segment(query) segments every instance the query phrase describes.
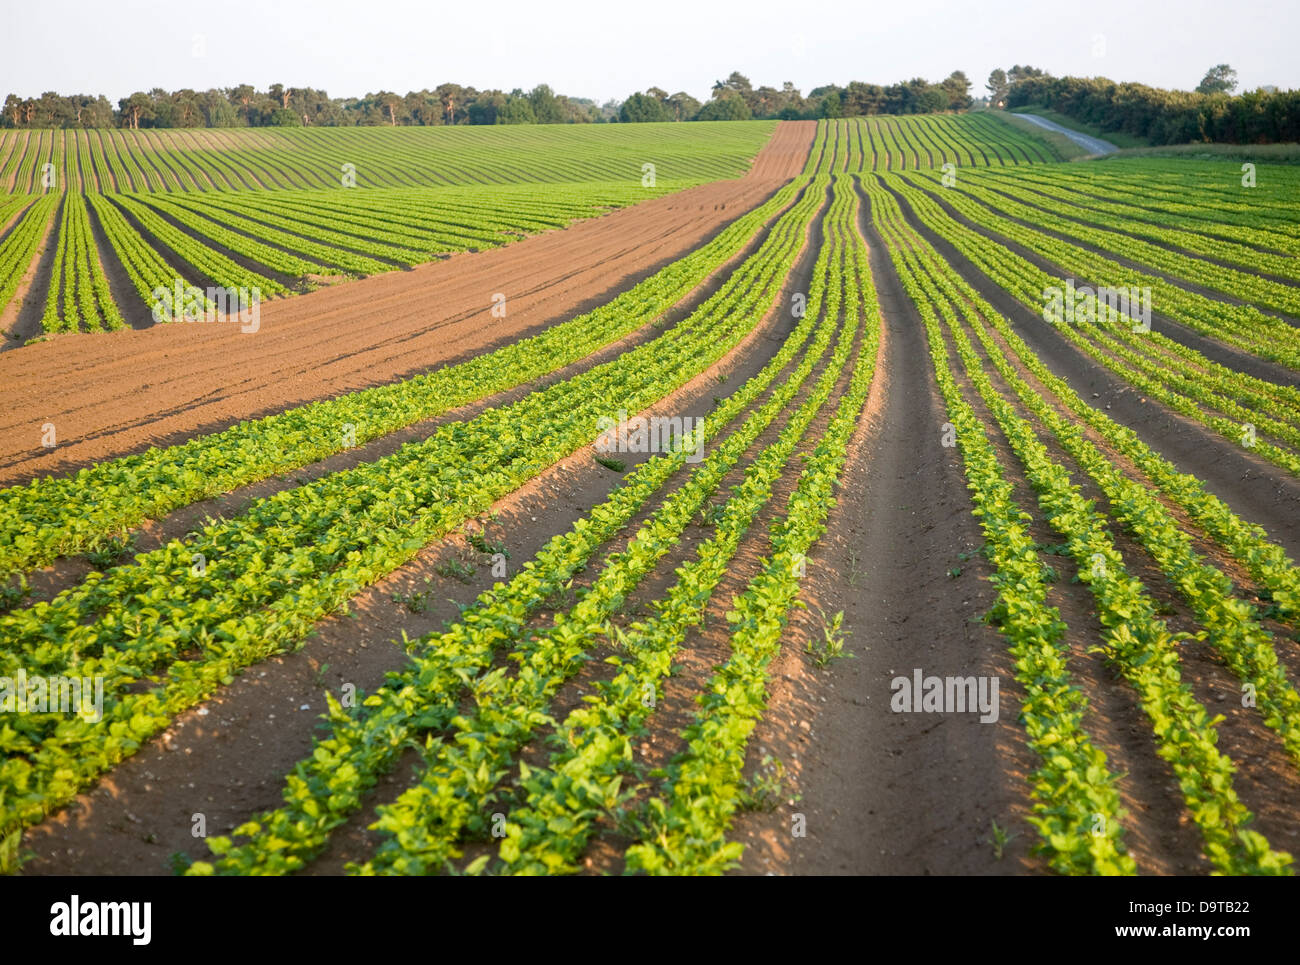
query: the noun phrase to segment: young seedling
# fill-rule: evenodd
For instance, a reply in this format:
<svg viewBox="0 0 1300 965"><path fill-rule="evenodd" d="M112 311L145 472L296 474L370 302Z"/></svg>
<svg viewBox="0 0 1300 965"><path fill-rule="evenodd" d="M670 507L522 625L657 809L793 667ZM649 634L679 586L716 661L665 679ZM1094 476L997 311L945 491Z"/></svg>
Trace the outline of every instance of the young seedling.
<svg viewBox="0 0 1300 965"><path fill-rule="evenodd" d="M1017 833L1012 833L1007 829L1001 828L994 819L991 823L991 833L990 842L993 848L995 859L1000 861L1003 857L1005 848L1009 841L1018 836Z"/></svg>
<svg viewBox="0 0 1300 965"><path fill-rule="evenodd" d="M842 628L844 613L840 611L832 618L828 619L824 611L818 607L821 623L820 629L822 636L821 641L811 637L806 646L806 652L812 657L815 664L820 668L826 667L832 660L840 658L853 658L854 654L844 652L845 634Z"/></svg>
<svg viewBox="0 0 1300 965"><path fill-rule="evenodd" d="M455 579L463 583L469 583L474 579L476 568L457 559L453 558L440 563L434 570L439 575Z"/></svg>
<svg viewBox="0 0 1300 965"><path fill-rule="evenodd" d="M856 588L859 579L861 575L859 568L860 561L854 549L849 549L849 559L848 582L851 587Z"/></svg>
<svg viewBox="0 0 1300 965"><path fill-rule="evenodd" d="M468 534L467 538L469 543L476 551L491 556L499 553L509 560L510 555L503 541L488 541L483 530L478 530Z"/></svg>
<svg viewBox="0 0 1300 965"><path fill-rule="evenodd" d="M781 799L784 782L785 769L783 763L768 753L763 758L745 786L740 789L739 800L739 808L743 811L759 811L770 812L776 808Z"/></svg>
<svg viewBox="0 0 1300 965"><path fill-rule="evenodd" d="M425 583L426 589L418 592L414 591L408 594L395 593L391 597L394 603L404 604L410 613L421 613L426 612L429 606L429 598L432 592L429 588L431 580L426 578ZM449 572L442 575L454 575Z"/></svg>

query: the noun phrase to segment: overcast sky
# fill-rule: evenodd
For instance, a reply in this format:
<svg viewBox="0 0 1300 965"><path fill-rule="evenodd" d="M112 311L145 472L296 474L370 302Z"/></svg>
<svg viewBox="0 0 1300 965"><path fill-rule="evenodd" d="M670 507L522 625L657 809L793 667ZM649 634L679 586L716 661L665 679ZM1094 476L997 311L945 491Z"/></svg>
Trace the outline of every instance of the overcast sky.
<svg viewBox="0 0 1300 965"><path fill-rule="evenodd" d="M563 93L606 101L653 85L706 99L714 81L738 69L756 85L792 81L800 90L854 79L885 84L919 75L933 81L962 68L980 96L990 69L1026 62L1058 75L1104 76L1190 90L1212 65L1226 61L1238 70L1242 91L1266 84L1300 88L1300 58L1293 48L1300 31L1300 3L1295 0L1108 0L1043 2L908 0L881 2L812 0L608 0L604 2L521 0L443 3L438 0L211 0L200 4L146 0L42 0L6 10L0 93L102 93L114 101L136 90L225 87L247 82L263 90L273 82L326 89L332 96L358 96L385 89L402 93L451 81L480 88L527 89L544 82Z"/></svg>

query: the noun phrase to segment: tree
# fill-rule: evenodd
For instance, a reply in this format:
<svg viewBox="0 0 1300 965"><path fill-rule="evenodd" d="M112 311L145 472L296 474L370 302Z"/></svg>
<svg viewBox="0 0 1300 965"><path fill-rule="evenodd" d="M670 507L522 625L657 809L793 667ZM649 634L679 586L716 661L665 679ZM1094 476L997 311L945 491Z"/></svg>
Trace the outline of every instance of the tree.
<svg viewBox="0 0 1300 965"><path fill-rule="evenodd" d="M205 126L212 128L220 128L237 126L239 118L233 105L221 91L211 89L198 95L199 108L203 116Z"/></svg>
<svg viewBox="0 0 1300 965"><path fill-rule="evenodd" d="M493 124L504 123L501 119L507 105L507 98L505 94L499 91L489 91L479 94L465 109L471 125Z"/></svg>
<svg viewBox="0 0 1300 965"><path fill-rule="evenodd" d="M638 92L631 95L622 105L619 112L619 121L625 123L655 122L672 120L672 118L665 106L659 99L647 93L643 94Z"/></svg>
<svg viewBox="0 0 1300 965"><path fill-rule="evenodd" d="M381 108L389 126L397 126L399 116L404 119L409 116L404 98L394 92L386 91L381 91L375 95L366 95L373 100Z"/></svg>
<svg viewBox="0 0 1300 965"><path fill-rule="evenodd" d="M911 113L932 113L947 110L950 104L949 95L942 86L927 84L917 91L909 106Z"/></svg>
<svg viewBox="0 0 1300 965"><path fill-rule="evenodd" d="M1030 66L1014 65L1007 74L1009 84L1014 85L1030 78L1042 77L1046 76L1043 70Z"/></svg>
<svg viewBox="0 0 1300 965"><path fill-rule="evenodd" d="M839 93L829 92L822 99L818 107L818 116L824 118L837 118L841 116L842 110L842 102Z"/></svg>
<svg viewBox="0 0 1300 965"><path fill-rule="evenodd" d="M1004 107L1009 86L1007 74L1003 69L997 68L990 73L986 87L989 92L991 106L998 107Z"/></svg>
<svg viewBox="0 0 1300 965"><path fill-rule="evenodd" d="M467 90L459 85L451 83L444 83L435 89L447 125L455 125L458 104L462 110L462 117L465 117L464 106L469 99Z"/></svg>
<svg viewBox="0 0 1300 965"><path fill-rule="evenodd" d="M443 116L444 108L438 97L426 89L418 92L409 92L404 99L405 108L413 124L420 126L428 126L440 124Z"/></svg>
<svg viewBox="0 0 1300 965"><path fill-rule="evenodd" d="M852 81L839 96L841 112L841 116L861 116L879 113L883 102L883 89L877 85Z"/></svg>
<svg viewBox="0 0 1300 965"><path fill-rule="evenodd" d="M947 108L956 111L961 111L969 109L972 103L970 92L971 83L963 71L955 70L939 85L946 95L947 99Z"/></svg>
<svg viewBox="0 0 1300 965"><path fill-rule="evenodd" d="M1238 83L1236 71L1227 64L1219 64L1209 70L1196 88L1196 92L1201 94L1232 93L1236 88Z"/></svg>
<svg viewBox="0 0 1300 965"><path fill-rule="evenodd" d="M742 95L753 90L749 78L737 71L733 71L728 77L726 81L715 82L714 88L715 98L721 91L730 90Z"/></svg>
<svg viewBox="0 0 1300 965"><path fill-rule="evenodd" d="M228 96L245 124L251 126L253 125L253 105L258 96L257 91L250 85L244 84L228 90Z"/></svg>
<svg viewBox="0 0 1300 965"><path fill-rule="evenodd" d="M86 104L86 109L82 116L82 122L85 127L102 128L112 127L114 121L114 112L111 104L103 94L96 96L92 103Z"/></svg>
<svg viewBox="0 0 1300 965"><path fill-rule="evenodd" d="M562 108L549 85L541 84L534 88L527 96L532 109L535 123L548 124L560 123L564 120Z"/></svg>
<svg viewBox="0 0 1300 965"><path fill-rule="evenodd" d="M496 124L536 124L537 120L530 99L517 90L508 97L505 107L496 113Z"/></svg>
<svg viewBox="0 0 1300 965"><path fill-rule="evenodd" d="M126 126L132 129L138 129L142 120L149 121L153 119L155 115L152 98L143 92L134 92L130 97L119 100L119 109Z"/></svg>
<svg viewBox="0 0 1300 965"><path fill-rule="evenodd" d="M42 126L51 128L70 126L74 121L76 112L71 100L52 91L43 92L37 103L37 113Z"/></svg>
<svg viewBox="0 0 1300 965"><path fill-rule="evenodd" d="M320 126L336 126L346 123L341 101L330 98L325 91L306 87L294 89L295 113L300 113L303 125Z"/></svg>
<svg viewBox="0 0 1300 965"><path fill-rule="evenodd" d="M747 120L752 117L752 113L748 105L740 95L733 90L715 91L715 98L700 109L695 118L702 121L715 120Z"/></svg>
<svg viewBox="0 0 1300 965"><path fill-rule="evenodd" d="M670 112L672 121L688 121L694 119L701 108L701 103L688 93L679 91L668 97L665 104L666 109Z"/></svg>
<svg viewBox="0 0 1300 965"><path fill-rule="evenodd" d="M748 77L734 70L725 81L715 81L711 96L715 100L730 94L738 95L749 111L749 116L756 114L762 109L759 96L754 90Z"/></svg>
<svg viewBox="0 0 1300 965"><path fill-rule="evenodd" d="M572 98L562 95L557 95L557 102L561 109L563 123L592 123L605 120L599 107L594 100L587 98Z"/></svg>
<svg viewBox="0 0 1300 965"><path fill-rule="evenodd" d="M198 127L203 125L204 119L199 102L197 93L191 89L184 89L174 93L170 96L171 108L171 126L178 127Z"/></svg>

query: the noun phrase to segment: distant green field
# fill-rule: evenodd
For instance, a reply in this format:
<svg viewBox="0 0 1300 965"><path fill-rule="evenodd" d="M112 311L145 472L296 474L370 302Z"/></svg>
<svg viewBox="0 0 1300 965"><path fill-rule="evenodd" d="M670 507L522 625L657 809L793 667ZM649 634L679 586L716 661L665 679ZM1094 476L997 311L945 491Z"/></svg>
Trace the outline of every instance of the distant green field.
<svg viewBox="0 0 1300 965"><path fill-rule="evenodd" d="M30 130L0 132L0 188L7 193L43 193L52 173L55 188L108 193L119 191L186 191L339 188L350 172L357 187L421 187L452 185L641 180L643 163L655 163L658 179L701 182L740 175L771 134L775 121L674 124L280 129Z"/></svg>
<svg viewBox="0 0 1300 965"><path fill-rule="evenodd" d="M1061 158L1043 138L994 117L990 111L965 114L883 115L848 119L847 137L857 137L862 169L875 171L938 168L950 163L958 167L1011 166L1052 162Z"/></svg>
<svg viewBox="0 0 1300 965"><path fill-rule="evenodd" d="M1233 161L1248 161L1293 164L1300 163L1300 144L1238 145L1234 144L1201 143L1125 149L1097 160L1108 160L1130 157Z"/></svg>

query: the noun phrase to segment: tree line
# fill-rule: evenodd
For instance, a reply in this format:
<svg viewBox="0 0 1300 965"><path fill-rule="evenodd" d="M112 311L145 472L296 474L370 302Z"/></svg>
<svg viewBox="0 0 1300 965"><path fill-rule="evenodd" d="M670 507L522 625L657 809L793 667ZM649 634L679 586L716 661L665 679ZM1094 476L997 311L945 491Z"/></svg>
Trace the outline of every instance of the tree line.
<svg viewBox="0 0 1300 965"><path fill-rule="evenodd" d="M152 89L121 98L115 108L104 95L46 93L30 99L10 93L5 100L0 125L7 128L219 128L285 126L413 126L583 123L811 118L965 110L971 106L970 83L962 71L956 71L937 85L920 78L887 86L852 82L845 87L830 85L816 88L806 97L788 81L778 88L754 85L738 71L715 83L709 100L703 103L684 91L671 94L657 87L598 105L594 100L558 94L544 83L528 91L480 90L451 83L405 94L382 91L359 98L332 98L323 90L272 84L265 92L248 85L202 91Z"/></svg>
<svg viewBox="0 0 1300 965"><path fill-rule="evenodd" d="M619 119L624 122L755 119L811 119L882 114L907 114L965 110L971 108L970 82L962 71L955 71L938 84L919 78L886 86L853 81L846 86L828 85L815 88L805 97L788 81L779 89L768 86L753 87L746 75L734 71L725 81L716 81L709 101L703 104L683 91L670 95L656 86L633 94L621 105Z"/></svg>
<svg viewBox="0 0 1300 965"><path fill-rule="evenodd" d="M994 70L988 82L991 107L1044 106L1106 131L1121 132L1147 139L1154 145L1212 142L1238 144L1300 142L1300 91L1279 91L1270 87L1233 95L1237 76L1230 66L1222 64L1210 69L1195 91L1169 90L1133 83L1118 83L1107 78L1054 77L1033 67L1014 67L1008 72Z"/></svg>
<svg viewBox="0 0 1300 965"><path fill-rule="evenodd" d="M218 128L288 126L390 126L519 123L580 123L606 121L617 117L618 104L599 106L592 100L562 96L543 83L530 91L481 90L450 83L404 95L384 90L358 98L332 98L323 90L272 84L265 92L248 85L202 91L154 89L119 99L116 109L103 95L63 95L49 91L34 99L7 95L0 124L9 128L120 127L129 129L205 127Z"/></svg>

